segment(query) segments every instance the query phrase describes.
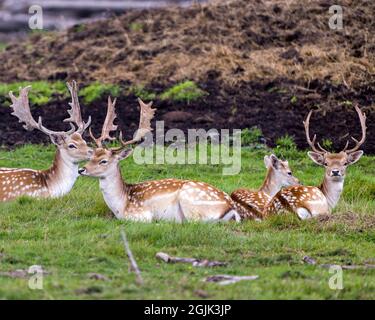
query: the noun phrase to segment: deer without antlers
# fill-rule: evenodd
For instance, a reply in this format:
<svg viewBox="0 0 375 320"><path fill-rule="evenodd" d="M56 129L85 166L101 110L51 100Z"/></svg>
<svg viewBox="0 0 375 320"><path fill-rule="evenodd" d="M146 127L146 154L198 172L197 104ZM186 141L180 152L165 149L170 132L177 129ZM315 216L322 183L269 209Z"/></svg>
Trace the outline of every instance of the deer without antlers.
<svg viewBox="0 0 375 320"><path fill-rule="evenodd" d="M262 213L267 204L271 201L272 197L283 187L290 186L299 185L298 178L294 177L287 161L283 161L279 159L273 154L264 157L264 162L267 169L267 174L262 185L258 190L238 189L232 192L231 197L234 201L246 208L246 214L241 218L246 219L262 219Z"/></svg>
<svg viewBox="0 0 375 320"><path fill-rule="evenodd" d="M110 131L115 131L118 127L112 122L116 119L115 104L109 98L107 115L99 138L92 137L98 146L94 151L94 155L86 165L79 170L79 174L99 178L100 187L106 203L118 219L125 219L148 222L155 220L172 220L178 222L186 220L195 220L208 221L240 219L236 205L227 194L205 183L186 180L168 179L143 182L136 184L129 184L123 181L120 170L119 162L131 155L132 151L127 146L136 144L142 140L151 130L150 122L154 115L155 110L151 108L152 103L146 104L139 99L140 111L140 123L135 137L129 141L124 141L120 136L121 148L107 148L103 146L104 139L113 140L110 135Z"/></svg>
<svg viewBox="0 0 375 320"><path fill-rule="evenodd" d="M312 150L308 152L309 157L317 164L325 167L325 175L322 183L319 187L307 186L298 186L286 188L277 193L264 210L263 215L266 216L283 211L287 211L295 213L302 219L310 218L322 214L327 214L335 207L338 202L343 189L347 165L348 166L355 163L363 156L363 151L359 149L366 139L366 116L361 111L359 107L355 105L355 109L359 117L362 131L362 136L359 141L352 137L355 145L352 149L348 149L349 141L346 144L345 148L339 153L333 153L326 151L318 142L316 145L316 135L311 139L309 127L312 111L310 111L304 123L305 130L307 141Z"/></svg>
<svg viewBox="0 0 375 320"><path fill-rule="evenodd" d="M67 131L53 131L48 129L43 125L41 116L36 122L33 117L30 110L28 95L31 86L20 89L19 97L15 97L12 92L9 93L11 100L12 115L16 116L19 120L19 122L24 123L24 128L30 131L36 129L48 135L57 148L53 164L49 169L45 170L20 169L8 168L0 168L0 201L8 201L20 196L25 195L36 197L59 197L69 192L78 176L78 162L88 159L92 153L92 149L88 147L81 135L91 123L91 117L86 123L82 119L81 112L77 94L77 85L75 81L70 82L72 83L67 83L72 99L70 103L69 118L65 119L64 122L69 122L71 129Z"/></svg>

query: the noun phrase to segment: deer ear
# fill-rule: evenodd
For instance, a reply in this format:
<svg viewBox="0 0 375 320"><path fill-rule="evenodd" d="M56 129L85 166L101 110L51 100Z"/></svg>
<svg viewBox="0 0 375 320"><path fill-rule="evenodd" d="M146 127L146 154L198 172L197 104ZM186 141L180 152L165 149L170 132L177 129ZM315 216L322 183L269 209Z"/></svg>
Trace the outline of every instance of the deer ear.
<svg viewBox="0 0 375 320"><path fill-rule="evenodd" d="M264 155L264 163L267 169L268 168L271 166L271 162L270 157L266 155L265 157Z"/></svg>
<svg viewBox="0 0 375 320"><path fill-rule="evenodd" d="M349 164L350 165L355 163L362 157L363 153L363 151L361 150L359 151L358 151L348 154L347 161Z"/></svg>
<svg viewBox="0 0 375 320"><path fill-rule="evenodd" d="M50 134L49 136L50 138L52 143L58 146L62 145L65 141L65 139L63 135L55 134Z"/></svg>
<svg viewBox="0 0 375 320"><path fill-rule="evenodd" d="M119 151L116 155L117 159L120 161L128 157L133 153L133 149L132 149L128 148L130 149L126 149Z"/></svg>
<svg viewBox="0 0 375 320"><path fill-rule="evenodd" d="M280 167L281 161L275 156L277 155L272 154L268 157L267 164L268 162L268 165L266 164L267 167L273 166L272 167L277 170L281 168ZM266 158L265 161L266 163Z"/></svg>
<svg viewBox="0 0 375 320"><path fill-rule="evenodd" d="M308 155L314 163L318 164L319 165L324 165L324 156L321 154L316 152L310 151L309 150Z"/></svg>

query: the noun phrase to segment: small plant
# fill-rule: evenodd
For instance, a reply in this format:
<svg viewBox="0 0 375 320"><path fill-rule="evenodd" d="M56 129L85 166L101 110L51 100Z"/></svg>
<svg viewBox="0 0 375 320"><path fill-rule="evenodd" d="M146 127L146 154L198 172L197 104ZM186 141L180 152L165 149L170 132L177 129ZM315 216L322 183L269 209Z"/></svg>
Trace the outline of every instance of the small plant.
<svg viewBox="0 0 375 320"><path fill-rule="evenodd" d="M5 51L5 50L7 46L7 44L0 42L0 52Z"/></svg>
<svg viewBox="0 0 375 320"><path fill-rule="evenodd" d="M143 85L138 85L136 86L132 86L128 91L128 93L133 94L138 97L145 101L150 101L156 99L156 94L152 92L147 90Z"/></svg>
<svg viewBox="0 0 375 320"><path fill-rule="evenodd" d="M135 32L143 30L143 24L138 22L134 22L132 23L131 23L129 27L131 31L135 31Z"/></svg>
<svg viewBox="0 0 375 320"><path fill-rule="evenodd" d="M84 98L83 99L84 103L89 104L93 102L94 101L99 99L105 95L110 95L113 97L115 97L119 95L121 90L119 86L118 85L108 84L103 84L96 82L95 82L80 90L79 95Z"/></svg>
<svg viewBox="0 0 375 320"><path fill-rule="evenodd" d="M84 24L78 24L72 27L72 31L78 33L84 31L86 27L85 26Z"/></svg>
<svg viewBox="0 0 375 320"><path fill-rule="evenodd" d="M322 144L323 148L327 149L328 150L332 150L333 144L333 142L329 139L326 138L322 140Z"/></svg>
<svg viewBox="0 0 375 320"><path fill-rule="evenodd" d="M41 106L47 104L51 99L53 95L60 95L66 97L68 93L66 86L63 82L59 81L53 82L41 81L29 82L23 81L25 82L17 82L8 84L6 83L0 83L0 96L4 97L8 97L9 92L12 91L16 96L20 88L30 85L31 87L29 98L31 104ZM10 99L3 104L10 106Z"/></svg>
<svg viewBox="0 0 375 320"><path fill-rule="evenodd" d="M294 141L293 137L289 136L290 135L286 135L281 137L276 140L276 148L277 150L286 151L296 151L297 149L297 147Z"/></svg>
<svg viewBox="0 0 375 320"><path fill-rule="evenodd" d="M298 100L296 96L292 96L291 100L289 101L293 104L296 104Z"/></svg>
<svg viewBox="0 0 375 320"><path fill-rule="evenodd" d="M261 129L257 127L253 127L249 129L247 128L246 128L241 131L241 144L245 146L253 145L255 144L259 144L261 141L261 139L263 136Z"/></svg>
<svg viewBox="0 0 375 320"><path fill-rule="evenodd" d="M208 94L208 93L199 88L193 81L186 81L172 87L163 93L160 97L162 100L181 101L189 103L189 102L198 100Z"/></svg>
<svg viewBox="0 0 375 320"><path fill-rule="evenodd" d="M346 100L342 102L342 105L348 106L352 106L353 105L352 101Z"/></svg>

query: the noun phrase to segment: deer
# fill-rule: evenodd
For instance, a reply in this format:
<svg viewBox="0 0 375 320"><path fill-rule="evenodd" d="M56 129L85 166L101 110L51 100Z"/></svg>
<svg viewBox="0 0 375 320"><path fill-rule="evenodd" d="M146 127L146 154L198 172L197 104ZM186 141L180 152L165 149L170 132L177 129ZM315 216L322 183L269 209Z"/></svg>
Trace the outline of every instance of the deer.
<svg viewBox="0 0 375 320"><path fill-rule="evenodd" d="M276 214L280 212L290 212L296 214L299 218L303 220L315 217L324 214L330 214L337 204L343 190L347 167L357 162L363 156L363 151L359 149L366 139L366 116L356 104L355 109L358 115L360 121L362 136L359 142L355 137L350 138L356 143L353 148L349 149L349 139L343 150L337 153L332 153L323 148L319 142L315 146L316 140L316 134L311 138L309 130L310 119L313 111L310 111L305 121L303 122L307 141L312 150L307 154L314 163L325 168L325 172L323 181L320 186L295 186L283 189L276 194L263 211L263 216L265 217Z"/></svg>
<svg viewBox="0 0 375 320"><path fill-rule="evenodd" d="M28 95L31 86L20 88L19 97L15 97L11 91L9 94L11 101L12 115L18 118L20 123L24 123L23 127L29 131L36 129L46 134L57 148L52 166L48 169L44 170L40 170L13 168L0 168L0 202L9 201L21 196L27 196L39 198L53 198L60 197L68 193L72 188L79 175L77 171L79 167L79 162L89 159L93 151L82 137L83 132L91 125L91 117L89 117L87 122L83 122L77 92L77 85L75 81L66 83L73 100L68 104L72 107L68 110L69 117L63 121L70 123L70 130L66 131L52 131L44 126L40 116L37 122L31 114Z"/></svg>
<svg viewBox="0 0 375 320"><path fill-rule="evenodd" d="M241 220L238 212L242 209L232 201L229 195L206 183L188 180L181 180L173 178L129 184L123 180L119 163L130 156L134 150L130 146L136 146L148 134L152 131L150 123L157 109L152 109L152 102L147 104L138 98L140 108L140 119L138 128L132 140L124 141L121 131L119 137L120 147L109 148L103 144L105 140L113 141L117 138L111 136L111 132L116 131L118 126L113 123L116 118L115 104L116 100L112 101L109 96L106 116L100 137L96 138L90 130L90 134L96 145L93 156L79 171L80 175L98 178L101 191L105 202L117 219L145 222L151 222L155 220L167 220L176 222L193 221L216 221Z"/></svg>
<svg viewBox="0 0 375 320"><path fill-rule="evenodd" d="M288 161L281 160L273 154L264 156L264 164L267 169L267 173L262 185L258 190L252 190L241 188L232 192L231 197L234 201L242 205L242 207L246 208L246 215L241 217L244 219L252 219L256 216L256 219L262 219L262 213L265 207L282 187L300 185L299 180L293 174L290 168Z"/></svg>

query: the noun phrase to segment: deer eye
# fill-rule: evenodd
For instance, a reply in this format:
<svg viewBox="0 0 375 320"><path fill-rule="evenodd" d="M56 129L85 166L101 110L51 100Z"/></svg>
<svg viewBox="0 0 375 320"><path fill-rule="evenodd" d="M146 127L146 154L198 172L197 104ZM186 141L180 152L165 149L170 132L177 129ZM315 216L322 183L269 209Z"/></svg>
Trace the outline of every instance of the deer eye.
<svg viewBox="0 0 375 320"><path fill-rule="evenodd" d="M290 170L287 174L290 176L292 176L292 172Z"/></svg>
<svg viewBox="0 0 375 320"><path fill-rule="evenodd" d="M324 166L328 166L328 163L326 162L324 162Z"/></svg>
<svg viewBox="0 0 375 320"><path fill-rule="evenodd" d="M108 162L108 160L104 159L99 162L100 165L107 164Z"/></svg>
<svg viewBox="0 0 375 320"><path fill-rule="evenodd" d="M77 147L73 144L69 144L68 147L70 149L77 149Z"/></svg>

